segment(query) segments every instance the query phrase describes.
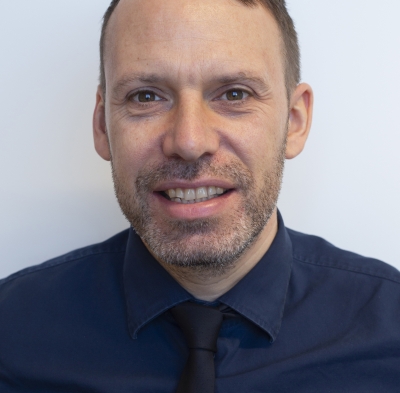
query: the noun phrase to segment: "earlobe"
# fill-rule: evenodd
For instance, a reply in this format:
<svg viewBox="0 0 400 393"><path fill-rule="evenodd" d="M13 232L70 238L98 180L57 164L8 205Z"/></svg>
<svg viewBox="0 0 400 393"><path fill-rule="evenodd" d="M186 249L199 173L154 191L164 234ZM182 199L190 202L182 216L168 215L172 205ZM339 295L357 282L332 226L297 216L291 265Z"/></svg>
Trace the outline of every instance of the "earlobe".
<svg viewBox="0 0 400 393"><path fill-rule="evenodd" d="M303 83L298 85L292 95L290 105L289 123L288 128L286 151L286 158L291 159L300 154L304 147L311 127L313 108L313 93L312 88L307 84Z"/></svg>
<svg viewBox="0 0 400 393"><path fill-rule="evenodd" d="M95 149L98 154L105 160L110 161L111 159L111 155L106 124L105 107L105 101L103 97L103 91L99 85L96 95L96 103L93 116L93 133Z"/></svg>

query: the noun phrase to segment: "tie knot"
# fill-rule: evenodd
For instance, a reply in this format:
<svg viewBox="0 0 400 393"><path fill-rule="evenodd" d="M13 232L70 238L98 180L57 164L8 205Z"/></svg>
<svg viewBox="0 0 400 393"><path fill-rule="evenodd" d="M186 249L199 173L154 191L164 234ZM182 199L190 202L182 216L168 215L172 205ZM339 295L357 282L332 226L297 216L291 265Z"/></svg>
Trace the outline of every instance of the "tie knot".
<svg viewBox="0 0 400 393"><path fill-rule="evenodd" d="M211 351L215 353L217 349L216 345L219 332L222 323L223 317L222 313L218 310L211 307L206 306L191 302L186 302L176 306L171 310L174 317L184 334L189 348L192 349L202 349Z"/></svg>

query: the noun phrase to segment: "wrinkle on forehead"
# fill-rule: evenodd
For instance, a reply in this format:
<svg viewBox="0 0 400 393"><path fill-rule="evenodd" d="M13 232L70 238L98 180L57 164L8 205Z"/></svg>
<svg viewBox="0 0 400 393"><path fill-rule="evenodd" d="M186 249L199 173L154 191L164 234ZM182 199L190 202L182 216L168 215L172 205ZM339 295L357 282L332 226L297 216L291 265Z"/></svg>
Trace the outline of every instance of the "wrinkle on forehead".
<svg viewBox="0 0 400 393"><path fill-rule="evenodd" d="M269 63L275 65L283 73L283 61L279 29L272 15L263 6L248 7L235 1L229 0L122 0L110 20L106 42L106 76L110 68L117 73L128 73L134 62L141 63L140 67L147 66L159 67L163 63L167 69L172 65L182 74L202 74L198 71L206 68L211 69L219 65L231 63L241 69L240 63L260 63L260 57L269 58Z"/></svg>
<svg viewBox="0 0 400 393"><path fill-rule="evenodd" d="M156 33L164 29L165 25L169 28L172 21L178 31L181 24L199 23L206 26L215 21L221 20L221 11L226 12L226 3L233 4L228 0L126 0L122 0L115 11L116 19L119 19L118 23L126 24L130 24L135 27L148 27L151 25L154 29L144 30L148 34ZM237 16L231 12L227 20Z"/></svg>
<svg viewBox="0 0 400 393"><path fill-rule="evenodd" d="M225 40L231 42L243 36L257 46L264 43L266 36L271 36L280 41L280 34L278 26L269 11L260 5L252 8L231 0L162 0L162 7L159 0L121 0L110 20L108 28L112 34L106 34L111 37L116 34L118 39L127 35L138 43L149 43L155 40L160 42L165 41L203 40L218 41ZM257 30L256 26L263 27ZM268 13L269 18L265 19Z"/></svg>
<svg viewBox="0 0 400 393"><path fill-rule="evenodd" d="M135 10L117 8L115 18L110 21L110 29L117 33L119 38L125 37L123 33L134 33L134 38L137 43L145 43L157 41L181 41L194 39L214 41L232 41L244 35L255 43L262 43L264 33L254 29L253 25L261 22L268 31L268 35L275 35L275 26L269 26L265 23L265 10L255 10L242 6L246 12L239 12L236 8L226 16L226 10L216 11L219 7L209 7L213 12L208 12L205 6L174 8L166 6L159 7L153 12L151 7L142 6ZM172 0L162 0L168 3ZM140 3L146 4L147 0ZM272 20L271 25L276 23Z"/></svg>

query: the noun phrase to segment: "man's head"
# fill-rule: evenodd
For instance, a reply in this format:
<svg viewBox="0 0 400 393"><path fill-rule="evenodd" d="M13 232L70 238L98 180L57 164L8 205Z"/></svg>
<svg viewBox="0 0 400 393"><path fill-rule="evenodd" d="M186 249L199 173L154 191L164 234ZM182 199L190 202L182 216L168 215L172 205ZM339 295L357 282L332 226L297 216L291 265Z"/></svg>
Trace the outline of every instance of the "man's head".
<svg viewBox="0 0 400 393"><path fill-rule="evenodd" d="M282 54L282 42L280 28L272 13L266 8L256 4L251 7L238 0L121 0L108 21L104 55L104 76L107 88L99 87L94 118L94 134L96 150L105 160L111 160L116 193L123 212L156 258L172 265L222 271L265 242L270 218L274 215L282 177L284 159L294 157L302 150L309 130L312 104L312 93L308 85L293 86L288 101L286 63Z"/></svg>
<svg viewBox="0 0 400 393"><path fill-rule="evenodd" d="M282 54L285 64L285 73L286 87L289 95L291 92L300 81L300 53L297 34L292 19L289 14L286 7L285 0L232 0L239 2L248 7L253 7L258 4L267 8L271 13L275 19L278 25L283 43L282 48ZM106 83L104 69L104 62L105 42L106 32L109 20L115 9L121 0L112 0L110 5L104 15L100 41L100 83L104 92L106 88Z"/></svg>

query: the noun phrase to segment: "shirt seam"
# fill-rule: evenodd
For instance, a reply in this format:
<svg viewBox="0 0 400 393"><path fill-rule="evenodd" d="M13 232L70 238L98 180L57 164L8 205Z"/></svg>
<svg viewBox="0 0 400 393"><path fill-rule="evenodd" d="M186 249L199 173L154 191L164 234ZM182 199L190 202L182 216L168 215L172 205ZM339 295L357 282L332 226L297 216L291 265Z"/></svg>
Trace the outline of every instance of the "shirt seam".
<svg viewBox="0 0 400 393"><path fill-rule="evenodd" d="M352 267L347 267L338 265L334 265L327 263L320 262L316 261L311 261L303 259L299 256L297 256L293 255L293 259L295 259L300 262L305 264L314 265L341 270L348 271L361 274L366 275L371 277L384 279L395 283L400 284L400 280L398 280L392 277L377 273L373 272L369 272L364 269L360 268Z"/></svg>
<svg viewBox="0 0 400 393"><path fill-rule="evenodd" d="M0 286L7 283L11 282L16 279L44 270L62 265L66 263L75 262L81 259L88 257L102 254L121 253L125 253L125 248L117 250L96 251L70 258L68 257L64 260L59 261L51 262L52 260L45 262L41 265L25 268L29 270L14 273L10 276L0 280Z"/></svg>

